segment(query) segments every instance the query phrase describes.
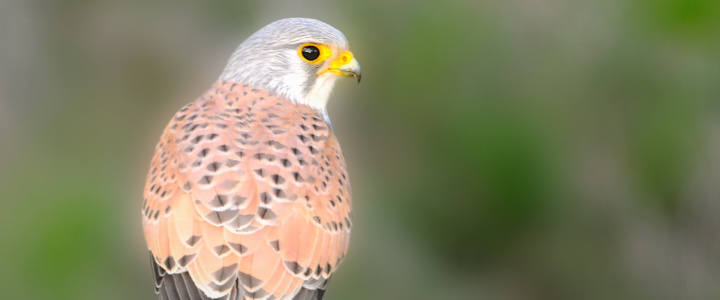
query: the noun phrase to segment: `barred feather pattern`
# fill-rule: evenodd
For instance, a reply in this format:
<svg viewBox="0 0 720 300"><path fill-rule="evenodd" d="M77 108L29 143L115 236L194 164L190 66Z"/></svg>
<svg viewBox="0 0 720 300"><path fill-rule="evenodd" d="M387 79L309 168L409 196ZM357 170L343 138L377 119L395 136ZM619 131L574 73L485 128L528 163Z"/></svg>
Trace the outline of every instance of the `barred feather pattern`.
<svg viewBox="0 0 720 300"><path fill-rule="evenodd" d="M338 143L323 115L310 107L297 104L262 90L222 80L215 83L202 97L180 109L167 126L156 148L147 179L142 210L144 235L153 261L157 289L162 299L196 299L193 294L205 299L321 299L328 280L341 262L347 250L352 223L350 186L343 157Z"/></svg>

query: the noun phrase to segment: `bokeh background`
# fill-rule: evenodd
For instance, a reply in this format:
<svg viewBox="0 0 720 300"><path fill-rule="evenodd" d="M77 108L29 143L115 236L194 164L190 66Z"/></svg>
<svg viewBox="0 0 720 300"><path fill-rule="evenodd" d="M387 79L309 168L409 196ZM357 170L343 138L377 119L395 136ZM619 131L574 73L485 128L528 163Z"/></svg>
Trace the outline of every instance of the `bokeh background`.
<svg viewBox="0 0 720 300"><path fill-rule="evenodd" d="M254 31L275 19L296 16L319 18L344 31L364 69L363 83L340 82L328 107L337 133L343 145L353 183L356 224L350 254L330 286L326 299L720 299L720 0L508 0L222 1L0 0L0 299L155 299L140 224L141 191L154 144L173 112L202 93L217 77L233 48Z"/></svg>

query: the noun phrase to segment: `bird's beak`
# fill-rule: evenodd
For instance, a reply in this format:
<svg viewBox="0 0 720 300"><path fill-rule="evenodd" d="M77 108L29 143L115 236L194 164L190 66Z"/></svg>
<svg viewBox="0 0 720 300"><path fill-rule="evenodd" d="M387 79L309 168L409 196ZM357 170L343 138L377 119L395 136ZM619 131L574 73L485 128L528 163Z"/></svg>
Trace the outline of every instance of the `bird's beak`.
<svg viewBox="0 0 720 300"><path fill-rule="evenodd" d="M344 51L339 57L332 61L331 66L325 72L331 72L340 76L347 77L353 77L357 78L359 84L361 77L361 68L358 62L350 51Z"/></svg>

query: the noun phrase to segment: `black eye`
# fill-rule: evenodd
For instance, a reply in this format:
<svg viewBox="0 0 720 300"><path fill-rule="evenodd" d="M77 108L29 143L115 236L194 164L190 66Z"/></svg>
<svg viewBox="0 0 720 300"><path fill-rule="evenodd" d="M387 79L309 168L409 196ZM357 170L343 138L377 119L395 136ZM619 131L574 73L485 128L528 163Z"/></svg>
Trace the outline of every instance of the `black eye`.
<svg viewBox="0 0 720 300"><path fill-rule="evenodd" d="M317 59L320 55L320 50L315 46L309 45L302 48L302 55L305 59L309 61L313 61Z"/></svg>

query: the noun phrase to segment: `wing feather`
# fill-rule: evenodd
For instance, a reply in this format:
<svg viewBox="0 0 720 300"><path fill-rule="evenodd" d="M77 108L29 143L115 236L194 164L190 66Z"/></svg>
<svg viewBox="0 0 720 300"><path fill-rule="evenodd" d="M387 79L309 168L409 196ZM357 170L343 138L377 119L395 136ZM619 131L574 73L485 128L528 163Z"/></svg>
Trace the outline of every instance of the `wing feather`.
<svg viewBox="0 0 720 300"><path fill-rule="evenodd" d="M202 97L181 109L170 122L156 148L144 193L143 224L146 240L153 257L153 264L165 275L156 278L172 277L172 281L166 279L158 291L162 299L177 300L235 297L250 299L322 299L327 280L345 255L349 239L351 214L350 187L338 143L322 116L311 108L295 104L266 92L227 82L218 82Z"/></svg>

